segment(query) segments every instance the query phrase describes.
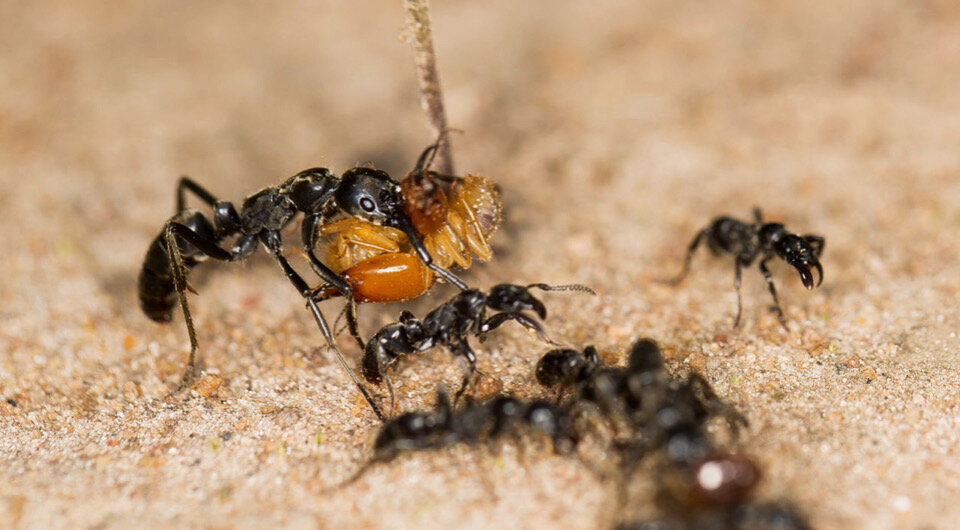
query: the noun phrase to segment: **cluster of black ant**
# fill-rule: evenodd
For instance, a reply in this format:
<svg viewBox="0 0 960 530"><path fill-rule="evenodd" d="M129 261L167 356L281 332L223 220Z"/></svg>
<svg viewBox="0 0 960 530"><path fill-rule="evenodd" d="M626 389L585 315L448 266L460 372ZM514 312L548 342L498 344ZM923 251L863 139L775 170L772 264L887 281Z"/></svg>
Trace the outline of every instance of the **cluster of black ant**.
<svg viewBox="0 0 960 530"><path fill-rule="evenodd" d="M741 414L721 400L701 374L693 373L679 380L666 369L659 347L651 339L640 339L630 349L626 367L602 367L594 347L586 347L583 352L567 349L548 351L537 364L536 377L540 385L557 390L560 396L566 391L565 407L572 411L579 409L597 415L609 423L617 434L614 453L621 459L618 468L626 480L646 457L659 455L661 462L656 473L659 488L658 501L667 513L663 518L626 524L621 528L668 529L734 528L779 528L783 530L805 530L809 525L789 503L757 504L750 501L750 496L759 479L759 469L748 457L722 451L707 430L707 423L714 418L723 418L734 438L748 422Z"/></svg>
<svg viewBox="0 0 960 530"><path fill-rule="evenodd" d="M460 443L472 445L527 432L548 436L557 454L573 454L589 431L578 418L591 415L609 423L616 433L605 460L619 459L615 464L621 475L621 495L625 495L625 483L642 462L659 457L655 475L658 486L657 502L665 514L658 518L621 524L620 528L654 530L772 528L783 530L808 530L809 524L789 502L756 503L750 498L761 476L758 466L748 457L722 450L706 428L711 419L722 417L734 438L748 422L738 411L721 400L702 376L694 373L681 380L667 371L658 345L650 339L640 339L629 349L627 367L601 366L595 347L586 347L583 352L561 348L547 352L537 364L536 377L540 384L557 392L556 403L505 396L453 407L444 392L439 392L434 410L405 413L383 424L376 439L372 459L341 487L359 478L370 466L392 460L402 453L444 448Z"/></svg>

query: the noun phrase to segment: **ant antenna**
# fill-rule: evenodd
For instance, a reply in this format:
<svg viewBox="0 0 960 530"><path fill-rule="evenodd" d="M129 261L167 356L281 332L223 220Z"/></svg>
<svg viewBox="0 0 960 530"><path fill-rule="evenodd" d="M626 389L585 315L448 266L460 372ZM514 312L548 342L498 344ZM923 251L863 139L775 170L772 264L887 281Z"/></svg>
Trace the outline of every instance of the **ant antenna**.
<svg viewBox="0 0 960 530"><path fill-rule="evenodd" d="M463 133L463 130L452 128L444 128L439 134L435 142L427 147L421 154L411 174L422 174L428 171L442 147L448 144L449 140L449 133L454 132Z"/></svg>
<svg viewBox="0 0 960 530"><path fill-rule="evenodd" d="M582 292L597 296L597 293L591 288L582 284L569 284L552 286L547 284L539 283L534 283L527 286L528 289L534 288L546 291L575 291Z"/></svg>
<svg viewBox="0 0 960 530"><path fill-rule="evenodd" d="M347 308L346 304L340 311L337 316L334 322L333 327L333 333L335 338L340 336L345 331L347 327L347 323L343 320L348 308Z"/></svg>

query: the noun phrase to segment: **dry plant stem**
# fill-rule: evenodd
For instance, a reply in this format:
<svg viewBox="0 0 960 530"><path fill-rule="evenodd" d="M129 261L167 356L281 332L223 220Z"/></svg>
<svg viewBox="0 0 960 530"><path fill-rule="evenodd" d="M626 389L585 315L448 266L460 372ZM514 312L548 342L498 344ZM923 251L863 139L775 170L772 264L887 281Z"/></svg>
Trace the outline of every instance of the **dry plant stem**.
<svg viewBox="0 0 960 530"><path fill-rule="evenodd" d="M427 113L429 122L434 131L436 137L445 136L444 141L440 144L437 155L438 171L445 174L455 174L449 138L446 134L447 126L442 94L433 44L428 0L404 0L404 6L408 13L408 31L413 41L415 60L422 106Z"/></svg>

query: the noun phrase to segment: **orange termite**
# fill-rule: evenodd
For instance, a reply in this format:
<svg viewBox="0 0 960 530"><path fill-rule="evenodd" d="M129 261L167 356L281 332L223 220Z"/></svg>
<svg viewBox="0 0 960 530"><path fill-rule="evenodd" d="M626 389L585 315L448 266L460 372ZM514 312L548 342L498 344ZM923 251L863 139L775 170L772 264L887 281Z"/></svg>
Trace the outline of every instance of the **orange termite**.
<svg viewBox="0 0 960 530"><path fill-rule="evenodd" d="M462 177L441 175L427 169L438 144L434 144L425 150L414 169L401 182L405 210L436 265L445 269L455 265L465 269L472 265L472 256L483 262L493 259L489 239L500 225L502 209L498 191L492 181L484 177L473 175ZM426 292L434 281L434 274L419 260L406 235L399 230L374 224L354 218L348 218L320 226L318 230L323 239L322 254L332 270L352 286L356 302L388 302L412 299ZM338 292L332 288L324 291L324 297L337 296Z"/></svg>

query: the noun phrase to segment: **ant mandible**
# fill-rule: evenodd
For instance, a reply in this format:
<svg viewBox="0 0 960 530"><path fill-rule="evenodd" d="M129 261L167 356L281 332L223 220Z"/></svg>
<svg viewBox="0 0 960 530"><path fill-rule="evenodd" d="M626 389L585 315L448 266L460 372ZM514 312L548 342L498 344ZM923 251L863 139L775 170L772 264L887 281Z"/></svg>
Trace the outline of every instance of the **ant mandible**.
<svg viewBox="0 0 960 530"><path fill-rule="evenodd" d="M483 339L485 335L509 320L514 320L537 333L542 340L552 343L535 316L526 312L531 311L542 320L546 317L546 306L529 292L533 288L545 291L578 291L596 294L588 287L579 284L556 286L533 284L526 286L510 284L498 284L486 292L476 289L469 289L458 294L432 311L421 321L408 311L403 311L398 321L384 326L367 343L362 363L362 373L367 381L379 385L384 381L384 371L403 356L420 353L439 345L446 347L454 356L464 359L469 369L454 399L459 400L477 369L476 364L476 355L468 342L471 335ZM498 312L488 318L487 310ZM388 389L393 396L392 388L388 381Z"/></svg>
<svg viewBox="0 0 960 530"><path fill-rule="evenodd" d="M206 258L229 262L239 261L253 254L261 243L271 252L292 284L305 299L330 348L380 419L384 416L342 357L327 323L317 305L317 294L292 267L282 252L281 231L299 213L303 213L302 242L314 272L327 284L348 295L348 315L355 321L354 287L323 263L314 252L318 228L338 213L374 224L394 228L405 234L417 257L429 270L461 289L466 289L467 285L450 272L436 264L404 208L404 198L399 184L385 172L366 167L354 167L338 178L326 168L313 168L300 172L279 185L265 188L247 197L238 212L232 203L221 200L189 178L182 176L177 187L177 211L150 245L139 276L139 296L142 309L148 317L159 322L170 322L177 297L181 305L191 344L188 366L181 386L196 377L196 354L198 343L185 292L192 290L185 279L190 270ZM188 190L213 209L212 221L201 211L186 207L185 201ZM238 235L231 250L220 247L223 240Z"/></svg>
<svg viewBox="0 0 960 530"><path fill-rule="evenodd" d="M785 328L786 322L778 298L772 275L766 265L775 256L797 269L803 284L809 291L821 284L823 279L823 270L819 260L824 248L825 240L823 236L812 234L798 235L788 232L782 223L764 223L759 207L753 207L754 222L750 224L727 216L718 217L698 233L690 244L686 254L682 271L677 277L665 282L674 285L679 284L689 273L692 256L701 243L705 241L715 257L725 253L735 256L735 287L737 294L737 314L734 327L739 325L742 311L741 284L741 268L749 266L760 256L759 268L765 279L774 302L772 309ZM816 285L810 268L815 268L820 276Z"/></svg>

